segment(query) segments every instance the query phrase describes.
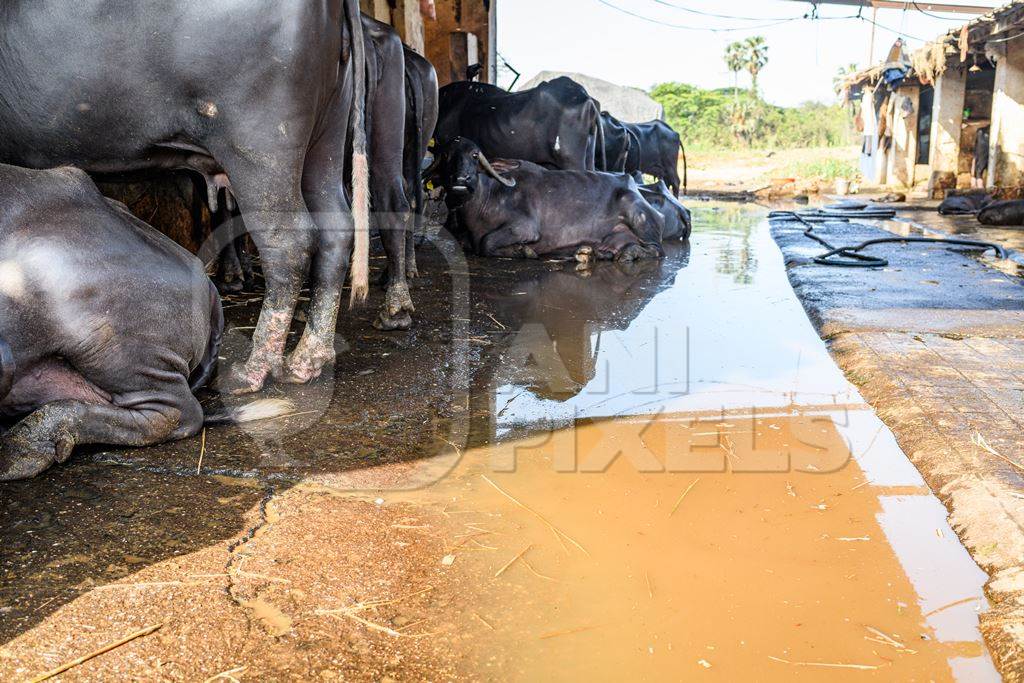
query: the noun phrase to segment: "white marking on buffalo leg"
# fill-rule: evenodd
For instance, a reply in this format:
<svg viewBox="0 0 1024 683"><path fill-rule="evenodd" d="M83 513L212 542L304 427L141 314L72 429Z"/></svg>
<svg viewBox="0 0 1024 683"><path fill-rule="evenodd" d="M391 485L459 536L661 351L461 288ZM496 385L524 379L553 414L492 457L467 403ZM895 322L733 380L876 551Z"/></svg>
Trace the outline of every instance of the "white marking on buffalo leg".
<svg viewBox="0 0 1024 683"><path fill-rule="evenodd" d="M556 136L555 145L554 143L554 148L555 152L560 151L561 147L560 142L560 136Z"/></svg>

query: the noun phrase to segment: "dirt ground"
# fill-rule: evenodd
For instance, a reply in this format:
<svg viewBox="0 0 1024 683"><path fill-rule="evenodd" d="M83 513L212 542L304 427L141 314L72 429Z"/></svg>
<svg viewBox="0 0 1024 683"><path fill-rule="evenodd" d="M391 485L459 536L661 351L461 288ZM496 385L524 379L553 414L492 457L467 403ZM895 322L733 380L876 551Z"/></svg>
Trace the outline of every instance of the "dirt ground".
<svg viewBox="0 0 1024 683"><path fill-rule="evenodd" d="M793 191L806 192L820 187L822 192L834 192L834 181L799 173L800 169L809 164L819 164L834 160L856 165L858 158L858 149L854 147L836 148L806 148L771 151L767 150L732 150L688 151L689 173L689 186L693 193L710 192L749 192L780 185L786 180L794 180Z"/></svg>

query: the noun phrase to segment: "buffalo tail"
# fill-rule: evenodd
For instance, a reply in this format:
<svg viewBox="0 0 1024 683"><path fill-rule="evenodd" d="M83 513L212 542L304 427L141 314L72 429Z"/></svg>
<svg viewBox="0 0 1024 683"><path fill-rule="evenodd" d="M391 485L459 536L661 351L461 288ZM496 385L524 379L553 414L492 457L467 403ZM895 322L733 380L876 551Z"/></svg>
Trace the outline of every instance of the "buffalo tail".
<svg viewBox="0 0 1024 683"><path fill-rule="evenodd" d="M209 414L204 417L204 425L239 424L281 417L295 412L294 404L290 401L282 399L261 399L219 413Z"/></svg>
<svg viewBox="0 0 1024 683"><path fill-rule="evenodd" d="M351 306L365 301L369 290L369 176L365 119L366 95L366 54L358 0L346 0L346 13L351 32L352 46L351 54L354 83L353 105L350 114L350 125L352 138L352 211L355 227L353 255L351 269Z"/></svg>
<svg viewBox="0 0 1024 683"><path fill-rule="evenodd" d="M680 138L680 147L683 159L684 170L683 177L683 193L687 195L688 183L688 166L686 153L685 148Z"/></svg>

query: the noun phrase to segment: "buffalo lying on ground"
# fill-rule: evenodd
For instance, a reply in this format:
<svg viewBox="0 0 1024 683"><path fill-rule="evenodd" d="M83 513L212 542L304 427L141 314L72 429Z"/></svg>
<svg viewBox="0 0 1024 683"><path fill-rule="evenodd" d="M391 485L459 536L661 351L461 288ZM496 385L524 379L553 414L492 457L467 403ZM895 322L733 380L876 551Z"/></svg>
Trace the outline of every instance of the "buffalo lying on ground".
<svg viewBox="0 0 1024 683"><path fill-rule="evenodd" d="M435 135L436 143L442 147L457 137L474 140L488 157L526 160L548 168L567 170L594 170L597 159L603 155L604 139L599 108L583 87L566 77L559 77L526 91L512 93L488 84L465 81L450 84L441 89L439 95L439 117Z"/></svg>
<svg viewBox="0 0 1024 683"><path fill-rule="evenodd" d="M941 203L938 208L939 215L971 215L976 214L994 201L992 197L984 193L978 192L972 192L967 194L947 196Z"/></svg>
<svg viewBox="0 0 1024 683"><path fill-rule="evenodd" d="M4 435L0 452L0 480L31 477L54 463L66 460L76 444L98 443L140 446L193 435L204 425L203 411L191 390L207 382L215 367L223 323L219 294L206 276L201 262L180 246L132 216L123 205L104 199L87 175L74 167L43 171L0 165L0 410L7 417L27 416Z"/></svg>
<svg viewBox="0 0 1024 683"><path fill-rule="evenodd" d="M659 180L655 183L638 186L641 194L662 216L664 220L663 240L671 239L688 240L692 231L692 221L690 212L668 189L663 181Z"/></svg>
<svg viewBox="0 0 1024 683"><path fill-rule="evenodd" d="M977 215L978 221L984 225L997 226L1024 226L1024 200L1014 200L998 201L990 203L980 210Z"/></svg>
<svg viewBox="0 0 1024 683"><path fill-rule="evenodd" d="M234 375L237 391L257 391L271 374L284 381L308 382L334 357L334 338L341 291L354 239L353 298L364 298L367 289L368 193L362 110L365 56L356 0L310 0L300 3L271 0L235 0L162 3L122 0L4 0L0 50L0 161L36 168L73 164L95 174L189 168L206 178L227 177L262 260L267 289L249 360ZM322 134L321 123L331 120L332 116L352 121L355 228L342 187L345 150L335 136ZM311 314L298 345L286 361L284 351L295 305L307 274L312 286ZM352 38L343 69L338 69L344 25ZM180 35L196 48L183 50Z"/></svg>
<svg viewBox="0 0 1024 683"><path fill-rule="evenodd" d="M474 142L457 137L440 150L428 175L443 184L447 205L457 225L456 231L468 240L478 255L503 257L576 256L581 260L600 259L630 260L663 256L661 246L663 219L642 197L634 181L629 176L579 171L552 171L530 162L497 159L492 163Z"/></svg>

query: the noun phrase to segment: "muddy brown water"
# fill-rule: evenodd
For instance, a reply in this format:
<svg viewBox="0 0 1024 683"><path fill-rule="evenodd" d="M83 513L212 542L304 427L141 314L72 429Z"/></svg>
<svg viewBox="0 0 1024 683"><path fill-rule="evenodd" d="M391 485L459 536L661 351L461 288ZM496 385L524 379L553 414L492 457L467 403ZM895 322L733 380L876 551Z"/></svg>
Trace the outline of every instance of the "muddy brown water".
<svg viewBox="0 0 1024 683"><path fill-rule="evenodd" d="M4 488L0 526L6 548L0 559L0 633L5 641L21 637L91 588L228 539L267 495L297 486L443 517L453 529L442 563L463 588L440 616L457 624L450 657L469 679L757 679L997 680L977 629L984 578L945 521L946 514L887 430L830 359L789 286L781 258L757 206L696 203L692 247L670 246L668 259L624 268L605 263L585 274L566 264L465 260L453 250L424 250L425 280L417 283L418 325L408 334L375 333L368 327L373 311L350 313L339 328L339 362L323 381L309 387L271 389L295 399L301 414L273 425L210 431L200 467L197 440L132 451L92 450L43 478ZM292 629L292 615L257 597L247 607L280 637ZM241 302L228 311L234 338L227 355L240 353L255 307ZM431 614L404 634L431 637Z"/></svg>

